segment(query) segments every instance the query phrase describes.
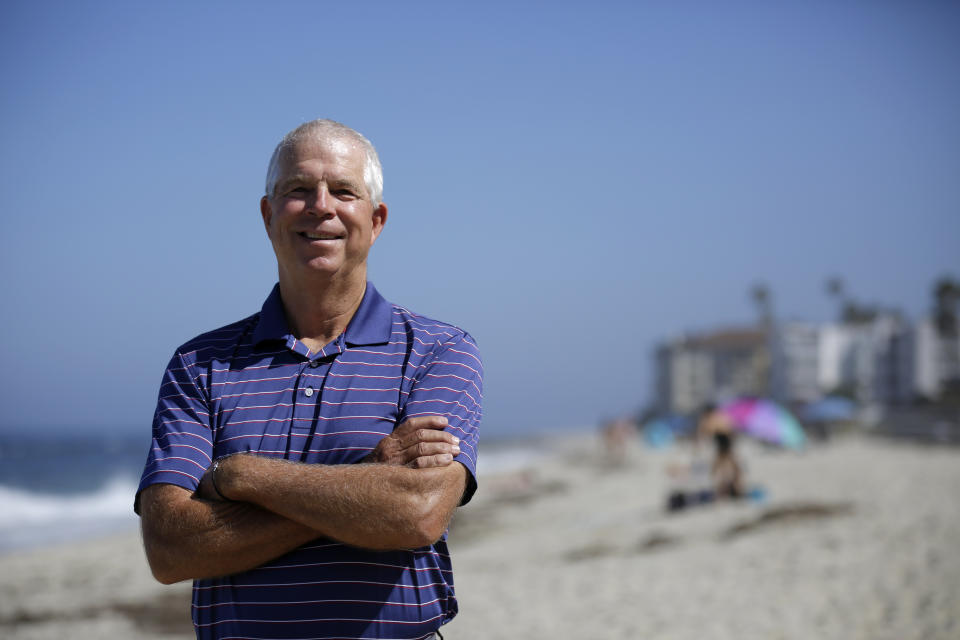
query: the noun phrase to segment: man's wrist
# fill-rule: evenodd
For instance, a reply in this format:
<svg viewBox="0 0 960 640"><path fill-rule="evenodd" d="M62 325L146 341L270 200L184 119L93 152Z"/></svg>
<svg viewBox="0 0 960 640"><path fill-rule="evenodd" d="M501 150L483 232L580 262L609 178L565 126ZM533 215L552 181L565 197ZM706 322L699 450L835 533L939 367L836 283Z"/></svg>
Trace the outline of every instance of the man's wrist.
<svg viewBox="0 0 960 640"><path fill-rule="evenodd" d="M222 463L230 456L225 456L218 458L214 462L211 471L211 482L215 492L221 500L228 501L234 501L222 491L221 486L218 482L218 473Z"/></svg>

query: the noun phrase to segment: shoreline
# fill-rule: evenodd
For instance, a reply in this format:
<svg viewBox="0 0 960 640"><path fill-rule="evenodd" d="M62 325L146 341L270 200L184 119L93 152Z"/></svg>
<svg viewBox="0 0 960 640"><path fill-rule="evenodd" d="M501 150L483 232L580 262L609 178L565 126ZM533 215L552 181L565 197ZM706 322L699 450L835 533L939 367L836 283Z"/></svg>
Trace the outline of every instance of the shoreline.
<svg viewBox="0 0 960 640"><path fill-rule="evenodd" d="M550 639L594 637L741 638L919 638L950 639L960 635L960 555L954 550L960 535L960 503L953 494L960 483L960 449L896 442L866 436L845 436L798 454L764 449L746 442L738 449L747 469L747 483L763 485L766 499L711 504L668 515L663 504L671 482L664 470L688 456L682 447L654 451L630 441L619 463L606 455L593 434L563 434L530 466L482 476L479 494L454 517L449 536L461 613L442 630L449 637L465 640L515 636ZM137 531L0 555L0 636L16 640L62 637L78 638L129 637L157 640L191 639L189 582L163 587L149 574Z"/></svg>

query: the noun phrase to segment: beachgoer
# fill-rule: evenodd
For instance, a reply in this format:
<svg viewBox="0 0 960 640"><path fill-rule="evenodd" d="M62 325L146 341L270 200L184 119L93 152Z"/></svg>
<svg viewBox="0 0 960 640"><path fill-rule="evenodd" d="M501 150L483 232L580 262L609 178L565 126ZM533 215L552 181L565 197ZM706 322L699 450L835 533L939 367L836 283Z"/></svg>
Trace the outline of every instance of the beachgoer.
<svg viewBox="0 0 960 640"><path fill-rule="evenodd" d="M712 440L714 447L714 454L709 473L711 486L710 491L712 499L739 497L743 495L741 467L733 452L734 440L733 424L729 416L713 404L707 404L701 410L697 428L697 442Z"/></svg>
<svg viewBox="0 0 960 640"><path fill-rule="evenodd" d="M445 532L455 507L468 501L476 488L476 451L481 409L482 367L474 340L459 328L412 313L383 299L366 277L367 254L387 221L380 164L373 146L355 130L328 120L315 120L293 130L278 144L269 165L260 213L277 258L279 281L257 314L195 338L176 350L163 379L153 426L153 440L135 502L150 568L161 583L194 579L192 615L198 638L429 638L458 611ZM214 261L221 246L212 249L210 271L200 276L213 290L229 284L229 273Z"/></svg>
<svg viewBox="0 0 960 640"><path fill-rule="evenodd" d="M733 434L729 432L714 432L715 455L711 469L711 476L713 480L713 490L716 498L738 498L744 495L742 483L742 471L739 463L733 453Z"/></svg>
<svg viewBox="0 0 960 640"><path fill-rule="evenodd" d="M605 463L616 468L626 463L630 441L637 429L632 422L625 418L619 418L611 421L604 422L600 428L605 455Z"/></svg>

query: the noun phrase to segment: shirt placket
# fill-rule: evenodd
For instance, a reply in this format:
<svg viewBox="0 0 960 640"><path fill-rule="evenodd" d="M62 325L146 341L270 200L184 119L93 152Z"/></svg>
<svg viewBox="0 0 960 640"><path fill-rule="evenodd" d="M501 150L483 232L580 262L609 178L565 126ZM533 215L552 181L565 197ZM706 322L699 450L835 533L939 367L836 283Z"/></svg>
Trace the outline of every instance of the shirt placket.
<svg viewBox="0 0 960 640"><path fill-rule="evenodd" d="M321 415L322 399L326 377L336 356L342 352L339 340L328 345L315 356L300 367L295 394L295 402L285 458L293 460L302 460L312 440L312 436L316 430L316 424Z"/></svg>

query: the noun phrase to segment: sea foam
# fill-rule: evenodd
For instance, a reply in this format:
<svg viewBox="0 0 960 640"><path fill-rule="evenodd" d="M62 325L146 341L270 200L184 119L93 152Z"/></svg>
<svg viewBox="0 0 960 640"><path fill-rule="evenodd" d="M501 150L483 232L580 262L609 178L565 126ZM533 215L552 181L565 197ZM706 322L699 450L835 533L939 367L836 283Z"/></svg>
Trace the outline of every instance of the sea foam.
<svg viewBox="0 0 960 640"><path fill-rule="evenodd" d="M104 486L92 492L73 495L62 495L36 492L0 485L0 552L61 542L128 529L136 526L138 519L132 508L136 485L128 478L117 477L108 481Z"/></svg>

